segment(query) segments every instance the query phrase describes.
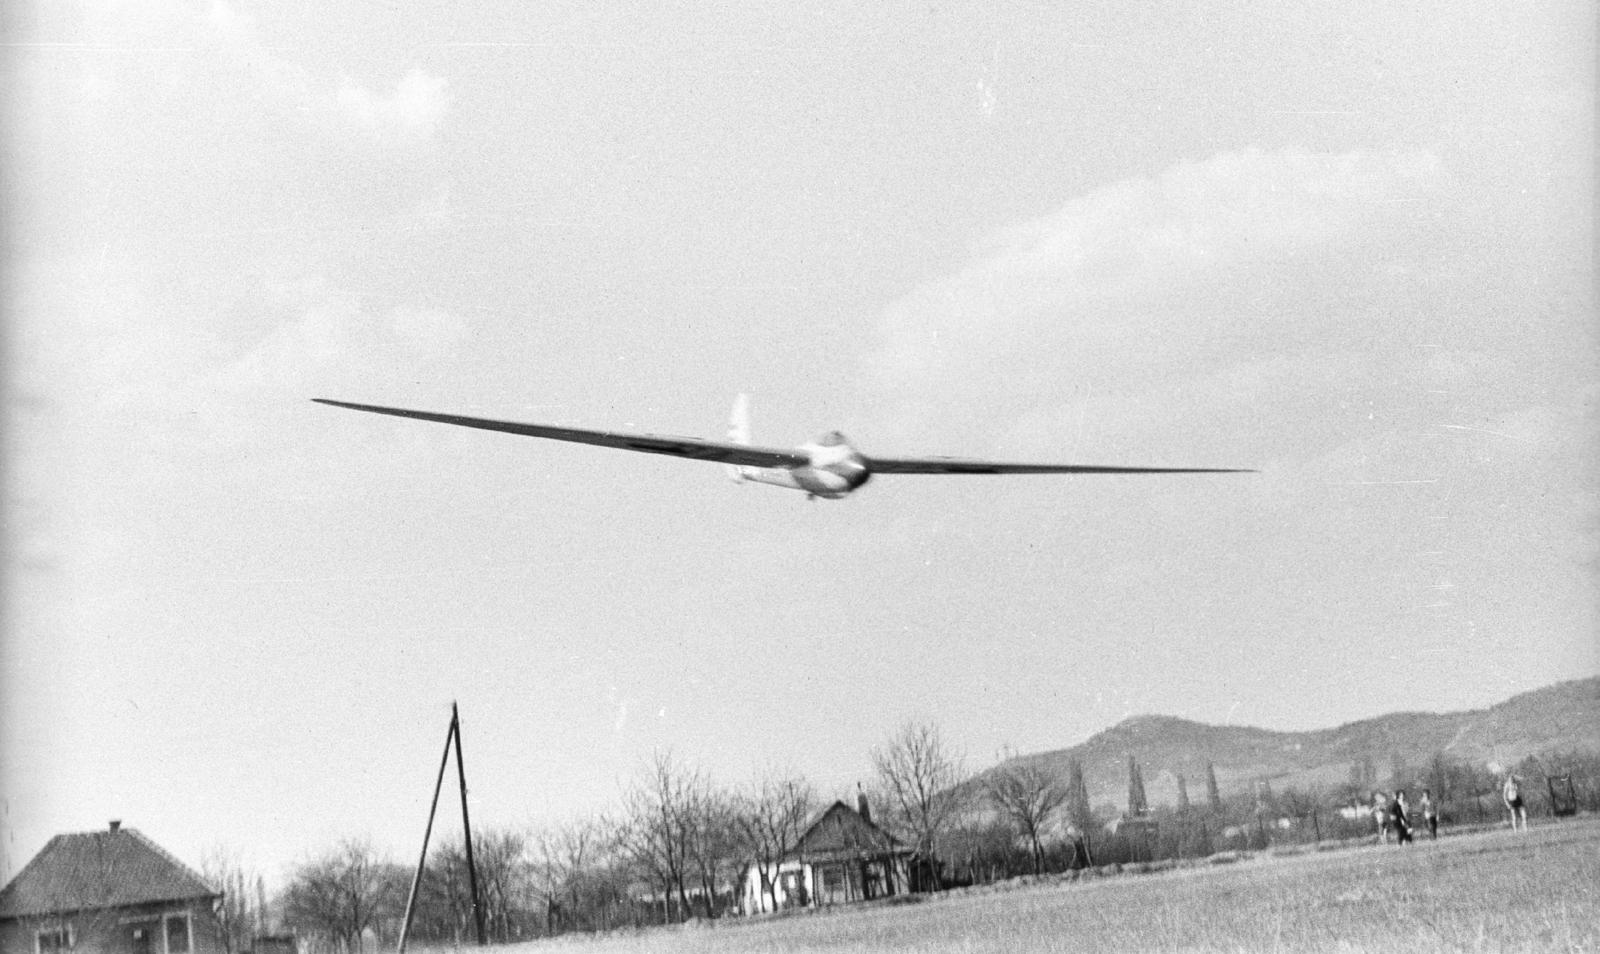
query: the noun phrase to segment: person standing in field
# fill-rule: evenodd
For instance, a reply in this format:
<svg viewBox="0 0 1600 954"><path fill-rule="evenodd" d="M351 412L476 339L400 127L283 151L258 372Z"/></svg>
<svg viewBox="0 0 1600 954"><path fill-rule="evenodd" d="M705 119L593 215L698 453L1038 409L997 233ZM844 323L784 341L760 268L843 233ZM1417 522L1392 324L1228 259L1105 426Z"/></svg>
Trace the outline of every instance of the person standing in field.
<svg viewBox="0 0 1600 954"><path fill-rule="evenodd" d="M1503 801L1510 815L1513 831L1518 830L1519 818L1521 830L1526 831L1527 821L1525 804L1520 794L1520 776L1508 772L1502 790Z"/></svg>
<svg viewBox="0 0 1600 954"><path fill-rule="evenodd" d="M1438 818L1437 809L1431 797L1430 789L1424 788L1421 795L1419 806L1425 823L1430 833L1430 840L1437 840Z"/></svg>
<svg viewBox="0 0 1600 954"><path fill-rule="evenodd" d="M1397 790L1390 803L1391 823L1396 833L1397 843L1401 845L1411 843L1412 839L1404 790Z"/></svg>
<svg viewBox="0 0 1600 954"><path fill-rule="evenodd" d="M1378 830L1378 843L1387 844L1392 823L1391 807L1388 802L1386 794L1381 792L1373 792L1373 799L1372 814Z"/></svg>

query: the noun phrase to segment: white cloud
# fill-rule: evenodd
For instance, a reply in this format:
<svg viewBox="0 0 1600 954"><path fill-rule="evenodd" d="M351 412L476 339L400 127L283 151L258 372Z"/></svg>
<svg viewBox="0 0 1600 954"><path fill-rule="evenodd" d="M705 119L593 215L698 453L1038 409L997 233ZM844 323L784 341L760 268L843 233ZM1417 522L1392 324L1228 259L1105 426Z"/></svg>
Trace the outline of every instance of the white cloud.
<svg viewBox="0 0 1600 954"><path fill-rule="evenodd" d="M27 263L28 312L36 318L18 327L19 359L14 370L19 387L44 397L57 434L92 449L97 458L179 459L222 447L237 447L260 441L311 396L367 395L394 381L423 382L450 371L469 339L469 321L431 306L403 304L383 312L367 312L308 282L268 313L285 315L245 341L243 331L220 337L204 301L178 300L151 284L149 269L138 255L112 253Z"/></svg>
<svg viewBox="0 0 1600 954"><path fill-rule="evenodd" d="M263 402L298 401L327 392L334 395L362 394L398 380L415 381L430 379L457 358L469 334L469 322L458 316L427 306L402 305L378 316L351 306L326 301L307 308L296 320L285 322L247 352L173 388L191 397L203 395L207 403L235 408L248 417Z"/></svg>
<svg viewBox="0 0 1600 954"><path fill-rule="evenodd" d="M1018 369L1033 387L1056 372L1081 363L1072 353L1142 360L1214 337L1281 333L1287 317L1268 308L1273 272L1363 242L1376 263L1398 264L1381 245L1381 225L1436 192L1443 178L1440 162L1427 152L1325 156L1300 153L1247 151L1174 167L1155 178L1124 181L1070 202L1058 212L1002 233L956 275L920 289L889 308L880 323L872 368L883 387L912 394L947 389L954 379L1005 378Z"/></svg>
<svg viewBox="0 0 1600 954"><path fill-rule="evenodd" d="M249 76L251 83L281 105L347 130L356 130L367 134L413 137L430 135L446 114L449 103L446 80L415 67L403 74L388 95L378 94L345 73L335 77L320 74L264 45L257 36L254 17L221 0L213 0L200 28L202 41L215 44L231 71Z"/></svg>
<svg viewBox="0 0 1600 954"><path fill-rule="evenodd" d="M267 338L237 360L222 367L208 377L217 389L248 395L264 392L304 392L333 372L362 366L373 349L363 342L366 323L358 312L348 307L320 306L308 310L301 318L278 328Z"/></svg>
<svg viewBox="0 0 1600 954"><path fill-rule="evenodd" d="M448 102L446 82L419 69L413 69L403 76L390 96L376 96L345 77L334 97L339 112L349 122L361 128L374 131L391 130L414 134L425 134L432 131L445 114Z"/></svg>

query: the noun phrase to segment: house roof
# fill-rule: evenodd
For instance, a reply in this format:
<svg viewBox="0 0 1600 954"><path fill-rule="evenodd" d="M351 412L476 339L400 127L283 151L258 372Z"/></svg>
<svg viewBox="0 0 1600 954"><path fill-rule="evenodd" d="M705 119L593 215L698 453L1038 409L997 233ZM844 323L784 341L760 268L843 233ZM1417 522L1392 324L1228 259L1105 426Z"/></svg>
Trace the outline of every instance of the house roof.
<svg viewBox="0 0 1600 954"><path fill-rule="evenodd" d="M841 801L836 801L811 824L800 838L792 855L801 858L857 857L890 853L903 853L908 851L897 839Z"/></svg>
<svg viewBox="0 0 1600 954"><path fill-rule="evenodd" d="M122 907L157 902L217 897L220 893L212 889L201 876L134 829L116 828L102 831L56 835L0 892L0 919Z"/></svg>

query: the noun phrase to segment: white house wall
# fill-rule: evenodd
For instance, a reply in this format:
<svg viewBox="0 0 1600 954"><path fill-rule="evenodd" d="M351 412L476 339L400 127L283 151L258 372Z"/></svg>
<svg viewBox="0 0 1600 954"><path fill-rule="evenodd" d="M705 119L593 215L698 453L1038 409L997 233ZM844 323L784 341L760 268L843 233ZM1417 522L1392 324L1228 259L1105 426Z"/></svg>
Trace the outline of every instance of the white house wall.
<svg viewBox="0 0 1600 954"><path fill-rule="evenodd" d="M772 872L773 894L780 910L791 901L783 883L782 874L798 872L809 903L814 904L816 899L814 873L810 865L791 860L780 863ZM772 901L762 889L760 869L752 863L747 870L742 894L743 910L747 913L767 913L773 910Z"/></svg>

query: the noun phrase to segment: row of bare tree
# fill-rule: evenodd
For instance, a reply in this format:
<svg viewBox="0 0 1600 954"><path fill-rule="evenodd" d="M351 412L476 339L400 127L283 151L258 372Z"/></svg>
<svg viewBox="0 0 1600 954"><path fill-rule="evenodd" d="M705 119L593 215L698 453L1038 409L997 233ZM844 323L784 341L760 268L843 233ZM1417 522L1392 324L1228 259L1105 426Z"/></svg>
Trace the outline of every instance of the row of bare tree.
<svg viewBox="0 0 1600 954"><path fill-rule="evenodd" d="M737 905L740 881L747 876L775 907L778 864L792 851L823 803L814 785L794 771L766 770L742 786L727 787L668 753L657 753L623 791L620 811L528 831L485 829L473 836L480 899L488 940L503 942L574 930L591 931L721 916ZM933 888L981 851L992 860L1024 848L1035 872L1062 862L1046 862L1052 840L1059 844L1063 820L1070 830L1087 832L1096 822L1080 765L1073 763L1065 786L1040 765L1016 759L975 783L936 725L908 722L871 752L876 777L869 790L874 819L916 852ZM411 873L361 840L349 839L296 868L278 901L278 922L318 950L354 952L398 937ZM430 853L413 912L411 937L424 942L459 943L472 940L475 922L463 843L446 839ZM1068 856L1067 864L1082 863L1081 853Z"/></svg>
<svg viewBox="0 0 1600 954"><path fill-rule="evenodd" d="M504 942L576 930L589 931L723 916L737 905L744 877L775 903L777 870L824 803L813 784L794 770L769 767L741 786L723 786L701 769L660 751L626 785L616 812L523 831L492 828L474 831L473 854L487 939ZM242 927L229 951L245 951L250 930L292 930L312 951L352 953L395 942L401 930L412 871L361 839L348 839L294 869L267 918L264 908L237 918ZM949 750L936 726L911 722L873 751L875 820L931 858L956 819L964 777L960 758ZM475 924L466 853L460 840L445 840L429 853L414 907L410 936L419 942L460 943L474 940ZM210 876L229 886L248 876L223 857Z"/></svg>
<svg viewBox="0 0 1600 954"><path fill-rule="evenodd" d="M792 769L766 769L742 785L727 786L665 752L656 754L623 790L618 811L525 831L490 829L473 834L480 905L488 940L503 942L553 934L721 917L737 906L745 882L775 905L778 865L792 851L824 802L814 785ZM1145 807L1142 777L1130 759L1128 813L1155 818L1157 835L1139 841L1107 833L1104 824L1119 814L1115 805L1091 805L1081 764L1070 762L1066 780L1037 760L1013 759L974 780L934 724L908 723L871 752L876 777L867 790L874 819L916 852L928 886L1100 863L1200 855L1228 846L1231 830L1263 839L1289 836L1268 832L1266 818L1309 819L1318 837L1339 835L1333 808L1348 792L1273 792L1266 782L1224 800L1208 765L1203 803L1190 806L1186 781L1180 778L1178 806ZM261 885L221 858L209 873L227 887L231 951L245 951L250 931L292 930L316 952L358 952L374 943L391 944L399 934L412 871L359 840L348 840L295 868L270 917ZM415 906L411 935L419 941L455 944L472 941L476 923L463 843L445 840L430 853ZM1416 774L1432 783L1442 804L1457 791L1482 788L1472 770L1440 757Z"/></svg>

